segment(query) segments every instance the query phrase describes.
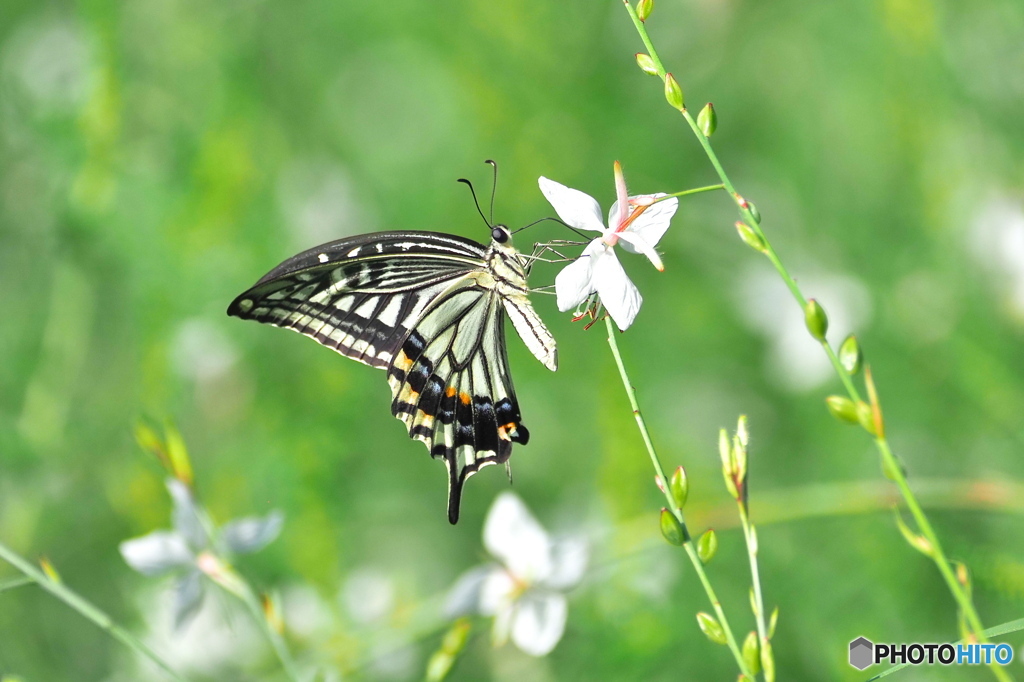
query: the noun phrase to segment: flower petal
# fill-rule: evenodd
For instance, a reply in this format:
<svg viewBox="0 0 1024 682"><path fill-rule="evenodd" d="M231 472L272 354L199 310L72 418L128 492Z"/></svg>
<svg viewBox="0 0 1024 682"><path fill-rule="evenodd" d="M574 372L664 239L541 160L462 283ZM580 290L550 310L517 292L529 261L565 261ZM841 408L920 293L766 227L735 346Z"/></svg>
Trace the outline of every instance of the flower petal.
<svg viewBox="0 0 1024 682"><path fill-rule="evenodd" d="M593 284L593 272L594 256L606 250L600 239L594 239L579 257L559 272L555 279L556 298L559 311L564 312L576 307L595 291Z"/></svg>
<svg viewBox="0 0 1024 682"><path fill-rule="evenodd" d="M496 499L488 513L484 529L484 543L489 552L503 563L518 580L529 583L534 580L547 578L551 570L550 538L518 496L510 492L503 492Z"/></svg>
<svg viewBox="0 0 1024 682"><path fill-rule="evenodd" d="M119 547L121 555L131 568L145 575L156 575L193 563L194 557L183 537L176 532L164 531L157 531L147 535L122 542Z"/></svg>
<svg viewBox="0 0 1024 682"><path fill-rule="evenodd" d="M594 283L603 304L620 330L624 331L633 323L642 303L642 296L626 274L614 253L610 252L605 256L595 260L594 269Z"/></svg>
<svg viewBox="0 0 1024 682"><path fill-rule="evenodd" d="M239 554L250 553L260 550L275 539L279 534L283 525L284 516L282 512L276 510L263 517L247 517L230 522L221 529L221 539L230 551Z"/></svg>
<svg viewBox="0 0 1024 682"><path fill-rule="evenodd" d="M486 565L473 568L463 573L456 581L446 596L443 610L446 617L453 618L477 612L480 610L484 584L490 574L497 571L505 572L496 565Z"/></svg>
<svg viewBox="0 0 1024 682"><path fill-rule="evenodd" d="M667 230L678 207L678 198L675 197L649 205L630 225L626 230L638 235L648 244L652 246L657 245ZM631 200L657 198L666 196L664 192L650 195L641 195L630 197ZM637 253L628 243L622 247L629 252Z"/></svg>
<svg viewBox="0 0 1024 682"><path fill-rule="evenodd" d="M565 186L542 176L538 180L541 191L551 204L560 218L568 225L580 229L605 232L606 228L602 221L600 206L594 198L580 191Z"/></svg>
<svg viewBox="0 0 1024 682"><path fill-rule="evenodd" d="M174 631L179 631L189 624L198 612L202 604L204 593L202 581L202 574L197 570L192 570L181 577L176 583L174 593Z"/></svg>
<svg viewBox="0 0 1024 682"><path fill-rule="evenodd" d="M619 240L625 250L635 253L643 253L659 271L664 271L664 267L659 255L652 245L647 242L639 235L627 230L618 234Z"/></svg>
<svg viewBox="0 0 1024 682"><path fill-rule="evenodd" d="M534 656L544 656L551 652L563 635L567 616L567 601L564 595L553 592L543 592L534 590L527 593L518 601L513 619L511 633L513 642L523 651Z"/></svg>
<svg viewBox="0 0 1024 682"><path fill-rule="evenodd" d="M574 537L556 541L552 547L552 569L551 573L544 582L545 587L564 590L572 587L579 583L583 576L589 559L589 545L583 538Z"/></svg>
<svg viewBox="0 0 1024 682"><path fill-rule="evenodd" d="M482 615L491 616L511 607L514 601L517 588L516 582L506 569L497 567L488 572L481 584L479 604L479 611Z"/></svg>
<svg viewBox="0 0 1024 682"><path fill-rule="evenodd" d="M208 539L206 531L199 517L200 512L190 489L182 482L174 478L170 478L165 481L173 502L172 517L172 524L174 528L188 543L191 548L198 551L208 546Z"/></svg>

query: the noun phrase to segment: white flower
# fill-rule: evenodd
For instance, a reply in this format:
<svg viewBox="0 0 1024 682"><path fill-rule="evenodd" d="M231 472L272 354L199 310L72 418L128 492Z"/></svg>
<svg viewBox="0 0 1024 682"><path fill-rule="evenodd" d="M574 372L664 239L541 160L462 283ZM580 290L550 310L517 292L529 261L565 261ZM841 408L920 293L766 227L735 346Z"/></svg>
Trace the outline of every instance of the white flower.
<svg viewBox="0 0 1024 682"><path fill-rule="evenodd" d="M587 544L581 539L552 540L515 494L506 492L498 496L488 513L484 529L484 544L490 554L499 562L471 569L458 579L449 594L446 610L453 616L473 611L494 617L493 640L496 645L504 644L509 638L523 651L534 656L543 656L551 652L563 635L567 613L567 599L563 593L581 581L588 558Z"/></svg>
<svg viewBox="0 0 1024 682"><path fill-rule="evenodd" d="M145 575L161 575L173 572L179 574L175 583L174 622L176 630L182 628L195 616L202 604L204 594L202 578L204 574L227 589L238 589L239 577L218 555L251 553L261 549L275 539L280 532L284 516L277 510L264 517L248 517L229 522L218 530L213 529L203 510L197 505L189 488L178 479L168 479L167 484L173 502L171 531L155 531L147 535L122 542L119 548L123 558L130 567Z"/></svg>
<svg viewBox="0 0 1024 682"><path fill-rule="evenodd" d="M642 297L621 266L613 248L618 243L629 253L644 253L660 272L664 269L655 247L666 231L678 206L677 197L656 202L664 193L628 196L620 164L615 162L614 169L617 201L610 208L607 227L603 222L599 203L591 196L543 177L539 178L539 187L563 222L575 228L600 232L601 236L593 240L584 250L580 257L561 271L555 281L558 309L564 312L579 305L596 293L621 331L632 325L642 303Z"/></svg>

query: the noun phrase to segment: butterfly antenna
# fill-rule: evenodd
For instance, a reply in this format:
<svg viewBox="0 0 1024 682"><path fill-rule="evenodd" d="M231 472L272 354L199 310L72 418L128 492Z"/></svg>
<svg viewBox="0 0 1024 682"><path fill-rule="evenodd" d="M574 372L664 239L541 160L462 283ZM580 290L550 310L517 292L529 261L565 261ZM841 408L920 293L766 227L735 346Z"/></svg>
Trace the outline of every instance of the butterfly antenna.
<svg viewBox="0 0 1024 682"><path fill-rule="evenodd" d="M497 163L493 160L489 159L484 161L493 167L493 173L492 192L490 200L490 223L493 224L494 216L494 206L498 174L498 170Z"/></svg>
<svg viewBox="0 0 1024 682"><path fill-rule="evenodd" d="M479 214L489 229L492 225L492 223L488 221L481 209L472 183L467 179L459 177L458 182L466 184L469 188L473 197L474 203Z"/></svg>
<svg viewBox="0 0 1024 682"><path fill-rule="evenodd" d="M557 223L567 228L582 238L589 240L590 237L569 225L560 219L555 217L545 217L528 224L512 232L513 235L521 231L545 221L549 220Z"/></svg>

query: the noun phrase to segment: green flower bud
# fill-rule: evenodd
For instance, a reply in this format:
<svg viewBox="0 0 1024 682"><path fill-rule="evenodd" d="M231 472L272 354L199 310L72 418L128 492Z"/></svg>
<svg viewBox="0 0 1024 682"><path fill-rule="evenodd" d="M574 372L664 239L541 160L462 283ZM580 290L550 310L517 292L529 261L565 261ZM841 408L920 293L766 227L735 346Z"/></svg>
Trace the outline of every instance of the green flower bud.
<svg viewBox="0 0 1024 682"><path fill-rule="evenodd" d="M827 315L822 307L814 298L809 299L804 310L807 329L814 338L820 341L824 341L827 333L828 325Z"/></svg>
<svg viewBox="0 0 1024 682"><path fill-rule="evenodd" d="M714 557L718 549L718 542L716 534L713 529L709 529L701 535L697 542L697 549L698 555L702 562L706 564Z"/></svg>
<svg viewBox="0 0 1024 682"><path fill-rule="evenodd" d="M40 567L48 579L55 583L61 583L62 579L59 573L49 559L45 556L39 559Z"/></svg>
<svg viewBox="0 0 1024 682"><path fill-rule="evenodd" d="M761 665L764 674L765 682L774 682L776 677L775 665L772 647L769 640L761 643L760 652Z"/></svg>
<svg viewBox="0 0 1024 682"><path fill-rule="evenodd" d="M744 449L746 449L749 444L749 430L746 415L740 415L737 421L736 436Z"/></svg>
<svg viewBox="0 0 1024 682"><path fill-rule="evenodd" d="M904 522L898 510L894 510L895 520L899 530L905 539L911 546L932 559L935 555L935 551L931 542L922 535L915 534Z"/></svg>
<svg viewBox="0 0 1024 682"><path fill-rule="evenodd" d="M173 475L181 482L191 487L194 481L193 471L188 452L183 439L178 431L173 427L168 425L165 432L168 458L169 458Z"/></svg>
<svg viewBox="0 0 1024 682"><path fill-rule="evenodd" d="M735 226L740 237L748 246L761 253L767 253L767 248L763 239L749 226L745 222L737 221Z"/></svg>
<svg viewBox="0 0 1024 682"><path fill-rule="evenodd" d="M882 414L880 403L870 366L870 364L864 368L864 380L868 395L874 429L873 433L880 438L885 438L884 420Z"/></svg>
<svg viewBox="0 0 1024 682"><path fill-rule="evenodd" d="M426 668L426 678L427 682L441 682L446 679L456 661L456 657L441 649L432 654L428 661Z"/></svg>
<svg viewBox="0 0 1024 682"><path fill-rule="evenodd" d="M876 430L872 411L870 405L861 400L856 403L857 417L858 421L863 428L869 433L874 436L878 435Z"/></svg>
<svg viewBox="0 0 1024 682"><path fill-rule="evenodd" d="M755 675L759 673L761 669L758 642L757 633L754 631L750 631L747 636L743 644L742 651L742 655L751 673Z"/></svg>
<svg viewBox="0 0 1024 682"><path fill-rule="evenodd" d="M641 70L650 75L658 75L658 71L654 61L650 56L645 53L638 53L635 55L636 61Z"/></svg>
<svg viewBox="0 0 1024 682"><path fill-rule="evenodd" d="M705 612L700 612L696 615L699 626L702 631L712 642L724 645L728 642L722 627L712 615Z"/></svg>
<svg viewBox="0 0 1024 682"><path fill-rule="evenodd" d="M681 525L673 513L666 508L662 508L660 518L660 526L663 537L671 544L678 546L684 545L685 540L685 533Z"/></svg>
<svg viewBox="0 0 1024 682"><path fill-rule="evenodd" d="M965 589L969 598L972 591L972 586L969 571L967 567L964 563L958 561L954 561L955 573L957 580Z"/></svg>
<svg viewBox="0 0 1024 682"><path fill-rule="evenodd" d="M653 10L654 3L653 0L638 0L636 10L638 16L640 20L645 22Z"/></svg>
<svg viewBox="0 0 1024 682"><path fill-rule="evenodd" d="M697 121L698 126L702 132L706 137L710 137L715 132L717 125L717 116L713 104L709 102L698 114Z"/></svg>
<svg viewBox="0 0 1024 682"><path fill-rule="evenodd" d="M683 93L681 87L671 73L667 73L665 79L665 96L670 106L682 112L685 109Z"/></svg>
<svg viewBox="0 0 1024 682"><path fill-rule="evenodd" d="M759 225L761 221L761 216L755 204L751 202L747 201L746 204L747 209L749 210L754 220Z"/></svg>
<svg viewBox="0 0 1024 682"><path fill-rule="evenodd" d="M856 337L852 333L844 341L839 349L838 355L840 363L847 373L854 376L861 368L863 356Z"/></svg>
<svg viewBox="0 0 1024 682"><path fill-rule="evenodd" d="M670 492L677 509L682 509L685 504L688 497L688 490L689 486L688 479L684 468L680 465L672 475L670 481Z"/></svg>
<svg viewBox="0 0 1024 682"><path fill-rule="evenodd" d="M858 409L855 403L845 396L834 395L826 397L826 404L831 414L837 419L845 423L854 425L859 423Z"/></svg>
<svg viewBox="0 0 1024 682"><path fill-rule="evenodd" d="M779 612L779 608L776 606L773 610L770 617L767 630L767 636L769 639L773 638L776 628L778 620Z"/></svg>

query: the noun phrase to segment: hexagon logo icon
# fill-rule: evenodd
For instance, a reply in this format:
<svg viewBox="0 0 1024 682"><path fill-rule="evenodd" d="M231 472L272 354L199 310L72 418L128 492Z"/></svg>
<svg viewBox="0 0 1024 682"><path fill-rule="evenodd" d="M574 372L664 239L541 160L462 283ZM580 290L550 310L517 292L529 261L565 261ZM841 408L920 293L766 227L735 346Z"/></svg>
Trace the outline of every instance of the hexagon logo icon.
<svg viewBox="0 0 1024 682"><path fill-rule="evenodd" d="M850 665L857 669L862 671L873 664L873 643L862 636L850 642L849 649L849 661Z"/></svg>

